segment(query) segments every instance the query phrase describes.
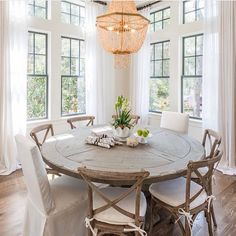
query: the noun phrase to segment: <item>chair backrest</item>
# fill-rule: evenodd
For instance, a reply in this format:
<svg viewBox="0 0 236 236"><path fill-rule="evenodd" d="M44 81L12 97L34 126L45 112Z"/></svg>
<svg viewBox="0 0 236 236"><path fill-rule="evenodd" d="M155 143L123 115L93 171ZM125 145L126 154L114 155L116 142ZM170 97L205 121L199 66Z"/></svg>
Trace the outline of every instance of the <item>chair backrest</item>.
<svg viewBox="0 0 236 236"><path fill-rule="evenodd" d="M21 135L17 135L15 136L17 146L18 154L21 163L26 184L28 192L28 196L35 206L44 214L48 214L55 207L55 203L51 193L50 187L45 168L42 158L41 154L37 146L31 141L25 137Z"/></svg>
<svg viewBox="0 0 236 236"><path fill-rule="evenodd" d="M221 143L222 138L221 137L218 133L210 129L206 129L204 133L202 144L204 146L206 153L206 158L210 158L213 157L216 152L219 151Z"/></svg>
<svg viewBox="0 0 236 236"><path fill-rule="evenodd" d="M162 113L160 127L163 128L175 131L180 133L184 133L186 134L188 133L189 121L189 115L187 114L177 112L163 111Z"/></svg>
<svg viewBox="0 0 236 236"><path fill-rule="evenodd" d="M220 161L223 154L223 153L219 151L215 153L215 155L210 159L208 159L194 162L190 161L188 165L186 180L186 200L185 211L189 212L190 203L192 202L204 191L206 192L208 196L212 196L212 188L210 188L212 181L212 177L215 170L217 166ZM198 177L199 181L199 183L201 187L198 192L197 192L192 196L190 196L191 186L191 180L193 172ZM207 172L202 173L200 170L202 168L207 168Z"/></svg>
<svg viewBox="0 0 236 236"><path fill-rule="evenodd" d="M36 127L31 130L30 135L35 142L39 149L41 150L41 148L43 144L47 138L50 132L52 137L53 135L54 137L54 133L53 126L52 124L44 124L46 125L41 125ZM39 137L42 136L41 138Z"/></svg>
<svg viewBox="0 0 236 236"><path fill-rule="evenodd" d="M138 225L141 220L145 220L140 218L140 203L141 191L143 180L149 176L149 172L145 171L135 172L129 173L119 172L97 171L91 170L84 167L82 167L77 169L88 185L89 212L89 216L91 219L94 215L104 211L110 208L114 208L116 210L120 213L135 220L135 224ZM120 182L129 180L135 182L132 186L128 188L126 192L114 199L110 199L92 182L96 181L100 182L99 180L103 181L105 180L116 181ZM127 197L131 192L135 192L135 214L129 212L117 205L121 201ZM93 193L95 193L105 201L105 204L101 206L96 209L93 209Z"/></svg>
<svg viewBox="0 0 236 236"><path fill-rule="evenodd" d="M131 124L133 125L137 125L139 120L140 120L140 116L136 115L130 115L131 117ZM117 115L112 115L112 119L116 119L117 117Z"/></svg>
<svg viewBox="0 0 236 236"><path fill-rule="evenodd" d="M69 123L71 128L71 129L75 129L76 128L75 123L75 122L88 121L88 124L87 122L86 126L93 125L94 123L95 117L93 116L78 116L80 117L75 117L68 119L67 118L67 123Z"/></svg>

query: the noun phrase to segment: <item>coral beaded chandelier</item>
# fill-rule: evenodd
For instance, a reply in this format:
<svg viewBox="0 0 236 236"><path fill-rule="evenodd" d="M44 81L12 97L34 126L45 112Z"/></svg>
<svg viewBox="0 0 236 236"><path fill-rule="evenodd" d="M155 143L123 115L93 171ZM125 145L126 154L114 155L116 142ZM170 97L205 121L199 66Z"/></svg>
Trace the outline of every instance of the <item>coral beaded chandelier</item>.
<svg viewBox="0 0 236 236"><path fill-rule="evenodd" d="M112 0L107 10L106 14L97 17L97 23L98 35L102 46L105 50L114 54L115 56L115 66L119 68L127 66L129 61L129 55L138 51L141 47L144 41L147 31L149 23L149 20L145 18L145 17L138 13L134 0Z"/></svg>

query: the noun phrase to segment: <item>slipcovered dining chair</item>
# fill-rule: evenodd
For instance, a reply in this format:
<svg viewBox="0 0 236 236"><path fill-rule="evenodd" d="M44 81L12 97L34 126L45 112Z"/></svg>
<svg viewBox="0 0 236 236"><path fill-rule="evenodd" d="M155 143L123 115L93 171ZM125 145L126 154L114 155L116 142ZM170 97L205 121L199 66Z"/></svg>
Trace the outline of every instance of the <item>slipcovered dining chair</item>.
<svg viewBox="0 0 236 236"><path fill-rule="evenodd" d="M31 130L30 135L31 137L34 141L38 147L41 153L42 144L43 145L46 140L49 136L54 136L54 132L53 125L51 124L46 124L35 127ZM56 175L60 176L60 173L52 169L47 166L46 167L47 174L52 174L52 175L54 179L54 175Z"/></svg>
<svg viewBox="0 0 236 236"><path fill-rule="evenodd" d="M188 165L187 174L186 178L182 177L171 180L161 182L153 184L150 186L149 190L151 194L151 220L150 235L151 235L153 224L152 220L153 216L153 210L157 204L159 207L163 207L170 211L174 217L176 223L178 223L183 235L191 236L191 231L193 223L197 216L201 211L204 211L208 226L209 235L212 236L212 202L215 198L210 190L207 186L212 180L213 171L215 170L215 167L220 160L222 156L222 152L218 151L215 156L210 159L194 162L190 161ZM196 174L200 180L202 184L198 184L192 180L192 173ZM205 167L208 169L207 173L203 175L200 173L199 169ZM181 220L182 216L185 220L185 227Z"/></svg>
<svg viewBox="0 0 236 236"><path fill-rule="evenodd" d="M25 181L28 193L27 197L23 232L22 236L63 236L68 235L72 236L85 235L86 230L84 224L84 219L86 215L87 202L87 188L85 183L81 180L66 176L61 177L49 182L42 158L38 148L36 145L22 135L17 135L16 138L18 153L22 166Z"/></svg>
<svg viewBox="0 0 236 236"><path fill-rule="evenodd" d="M181 133L186 134L188 133L189 121L189 115L187 114L177 112L163 111L162 113L160 127L163 128L175 131Z"/></svg>
<svg viewBox="0 0 236 236"><path fill-rule="evenodd" d="M79 117L75 117L67 119L67 124L68 122L71 128L72 129L76 129L76 127L75 123L84 121L88 121L88 124L87 122L86 126L93 125L94 123L95 117L93 116L77 116Z"/></svg>
<svg viewBox="0 0 236 236"><path fill-rule="evenodd" d="M149 176L149 172L143 171L131 173L100 171L96 171L88 169L85 166L78 169L80 174L87 183L88 185L88 190L89 208L88 215L85 221L88 229L88 235L98 235L98 236L106 234L125 235L129 232L134 232L136 236L139 235L145 236L146 232L142 229L144 225L144 221L147 205L146 199L144 195L141 191L143 180ZM107 187L103 189L99 189L93 182L98 182L105 180L111 180L115 182L123 183L128 180L133 183L130 188L114 187Z"/></svg>
<svg viewBox="0 0 236 236"><path fill-rule="evenodd" d="M137 125L140 119L140 116L136 115L131 115L131 122L133 125ZM112 115L112 119L116 119L117 117L117 115Z"/></svg>

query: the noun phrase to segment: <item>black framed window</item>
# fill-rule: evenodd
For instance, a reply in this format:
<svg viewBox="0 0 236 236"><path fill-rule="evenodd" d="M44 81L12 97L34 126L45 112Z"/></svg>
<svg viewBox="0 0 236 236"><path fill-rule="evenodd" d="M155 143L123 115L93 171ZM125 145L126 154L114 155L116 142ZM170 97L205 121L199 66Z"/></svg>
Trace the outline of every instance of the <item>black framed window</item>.
<svg viewBox="0 0 236 236"><path fill-rule="evenodd" d="M83 27L84 26L85 16L85 7L81 1L81 5L77 4L67 1L61 1L61 19L63 23L72 24L78 26L80 26L79 25Z"/></svg>
<svg viewBox="0 0 236 236"><path fill-rule="evenodd" d="M196 21L202 20L204 16L204 0L188 0L183 2L183 23L188 23Z"/></svg>
<svg viewBox="0 0 236 236"><path fill-rule="evenodd" d="M182 112L188 113L191 117L201 119L202 115L202 84L203 50L203 34L197 34L199 35L194 35L183 38L183 63L182 88Z"/></svg>
<svg viewBox="0 0 236 236"><path fill-rule="evenodd" d="M43 33L28 31L28 65L27 72L28 76L27 77L27 116L28 120L44 119L48 117L48 78L47 59L48 55L47 44L47 34Z"/></svg>
<svg viewBox="0 0 236 236"><path fill-rule="evenodd" d="M162 41L164 42L160 42L151 44L151 68L150 85L150 89L149 108L150 112L160 112L164 110L168 110L169 108L169 84L170 62L170 41Z"/></svg>
<svg viewBox="0 0 236 236"><path fill-rule="evenodd" d="M48 1L46 0L28 0L28 13L30 16L34 16L39 17L45 19L47 19L48 7Z"/></svg>
<svg viewBox="0 0 236 236"><path fill-rule="evenodd" d="M167 27L170 23L170 7L169 7L153 12L150 14L151 20L151 28L155 33L155 31L163 29Z"/></svg>
<svg viewBox="0 0 236 236"><path fill-rule="evenodd" d="M61 58L61 93L62 97L61 104L61 110L62 116L74 115L79 114L85 114L86 110L85 106L86 101L85 84L85 44L83 40L66 37L62 37L61 40L62 49Z"/></svg>

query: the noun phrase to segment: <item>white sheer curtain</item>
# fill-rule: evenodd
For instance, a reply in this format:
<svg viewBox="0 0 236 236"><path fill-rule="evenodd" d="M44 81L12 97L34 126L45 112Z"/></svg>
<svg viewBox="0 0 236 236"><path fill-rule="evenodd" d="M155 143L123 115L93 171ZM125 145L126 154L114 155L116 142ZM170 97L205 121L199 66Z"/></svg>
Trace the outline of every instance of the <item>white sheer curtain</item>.
<svg viewBox="0 0 236 236"><path fill-rule="evenodd" d="M204 54L203 61L203 127L218 130L218 96L219 72L218 67L219 69L219 15L218 0L206 0L205 3L205 9L204 32L204 41L203 46L204 44L203 56Z"/></svg>
<svg viewBox="0 0 236 236"><path fill-rule="evenodd" d="M27 1L25 0L17 1L19 0L10 0L6 1L0 1L0 77L0 174L3 175L9 174L17 168L17 158L16 147L14 139L14 135L18 133L24 134L26 129L26 77L27 55Z"/></svg>
<svg viewBox="0 0 236 236"><path fill-rule="evenodd" d="M145 125L148 123L149 101L149 88L150 66L150 38L149 29L148 31L144 43L141 49L136 54L132 55L131 60L130 84L130 98L132 106L132 113L136 114L141 116L141 124ZM150 13L150 9L148 8L140 12L141 14L147 18L149 18Z"/></svg>
<svg viewBox="0 0 236 236"><path fill-rule="evenodd" d="M111 119L114 101L113 99L114 89L114 81L115 73L114 66L113 55L106 52L101 48L97 34L96 23L96 17L99 15L104 13L105 11L104 7L86 0L86 15L85 32L86 54L86 66L85 70L86 76L86 109L88 114L93 114L96 118L95 123L108 123Z"/></svg>
<svg viewBox="0 0 236 236"><path fill-rule="evenodd" d="M219 74L219 130L222 135L223 139L223 147L224 155L221 164L222 169L224 173L231 174L236 174L236 1L220 1L220 34L219 41L220 45Z"/></svg>

